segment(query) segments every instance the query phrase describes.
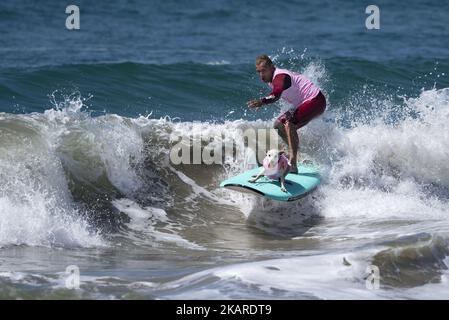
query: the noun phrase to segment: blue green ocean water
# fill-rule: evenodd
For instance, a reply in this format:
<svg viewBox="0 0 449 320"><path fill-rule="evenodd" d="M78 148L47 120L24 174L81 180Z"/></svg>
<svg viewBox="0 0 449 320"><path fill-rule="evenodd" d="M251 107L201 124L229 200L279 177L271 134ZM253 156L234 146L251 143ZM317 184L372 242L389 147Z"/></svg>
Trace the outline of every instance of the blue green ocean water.
<svg viewBox="0 0 449 320"><path fill-rule="evenodd" d="M376 1L380 11L380 29L368 30L365 25L367 1L140 1L76 2L80 10L80 30L66 29L66 3L59 1L21 1L0 2L0 298L187 299L355 299L448 298L449 204L449 29L447 22L449 3L442 1ZM222 164L175 165L166 160L173 144L172 135L206 134L234 141L245 128L270 129L276 116L287 106L279 102L256 112L246 108L246 101L270 92L259 79L254 68L255 56L267 53L277 65L305 74L321 87L329 102L325 114L300 130L300 155L318 166L325 179L314 195L294 203L282 204L218 188L219 181L247 169L252 150L238 145L233 158ZM366 288L366 267L374 265L381 271L380 290ZM67 267L73 265L80 270L80 289L69 289L65 284Z"/></svg>

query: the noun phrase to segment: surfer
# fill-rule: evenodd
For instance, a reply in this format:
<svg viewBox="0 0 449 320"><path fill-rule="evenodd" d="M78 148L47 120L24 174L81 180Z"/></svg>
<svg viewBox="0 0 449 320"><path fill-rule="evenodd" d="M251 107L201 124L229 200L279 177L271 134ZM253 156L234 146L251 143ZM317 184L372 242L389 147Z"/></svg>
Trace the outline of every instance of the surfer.
<svg viewBox="0 0 449 320"><path fill-rule="evenodd" d="M248 107L253 108L259 108L264 105L273 103L281 98L293 105L292 109L280 115L274 122L274 127L282 139L289 147L289 158L291 165L290 173L297 173L297 155L299 144L299 139L297 130L307 124L314 118L323 113L326 107L326 101L325 97L319 88L303 75L284 69L277 68L272 61L267 55L261 55L256 58L256 71L262 80L270 86L272 90L269 95L261 99L252 100L247 102Z"/></svg>

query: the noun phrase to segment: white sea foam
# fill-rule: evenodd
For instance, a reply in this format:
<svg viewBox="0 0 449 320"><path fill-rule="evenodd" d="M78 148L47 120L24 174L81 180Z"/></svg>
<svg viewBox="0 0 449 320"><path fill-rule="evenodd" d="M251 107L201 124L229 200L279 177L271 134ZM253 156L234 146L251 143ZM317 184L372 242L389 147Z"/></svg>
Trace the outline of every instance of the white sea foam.
<svg viewBox="0 0 449 320"><path fill-rule="evenodd" d="M122 212L127 214L130 219L128 226L132 229L143 233L151 237L155 243L162 242L174 243L179 246L194 249L205 249L200 246L181 237L177 232L173 222L168 219L167 214L163 209L151 207L142 207L131 200L127 199L117 199L112 202L115 207ZM157 226L158 222L163 224L163 228Z"/></svg>

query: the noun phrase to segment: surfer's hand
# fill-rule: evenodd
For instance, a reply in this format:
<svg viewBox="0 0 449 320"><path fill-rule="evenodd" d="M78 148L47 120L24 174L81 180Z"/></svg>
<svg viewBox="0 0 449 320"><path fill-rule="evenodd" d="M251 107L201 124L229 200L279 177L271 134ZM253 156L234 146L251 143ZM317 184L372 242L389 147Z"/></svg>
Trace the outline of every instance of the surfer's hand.
<svg viewBox="0 0 449 320"><path fill-rule="evenodd" d="M256 99L258 100L252 100L247 102L247 106L250 108L257 108L261 107L263 103L262 100Z"/></svg>

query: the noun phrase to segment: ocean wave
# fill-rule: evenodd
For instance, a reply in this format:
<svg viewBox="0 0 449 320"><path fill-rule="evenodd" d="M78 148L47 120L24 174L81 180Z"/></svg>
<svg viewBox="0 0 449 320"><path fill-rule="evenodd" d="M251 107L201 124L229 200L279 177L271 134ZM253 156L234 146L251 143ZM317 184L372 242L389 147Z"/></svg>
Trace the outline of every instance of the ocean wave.
<svg viewBox="0 0 449 320"><path fill-rule="evenodd" d="M24 210L19 196L31 197L38 196L44 204L50 200L57 203L42 207L43 217L53 217L53 211L85 221L86 238L91 230L103 230L107 233L120 231L124 223L113 203L114 199L128 198L143 207L170 208L185 224L197 214L198 206L206 204L229 206L241 211L250 223L271 233L300 237L301 231L292 232L293 226L299 227L310 215L339 219L366 218L374 225L379 218L394 220L404 218L418 221L423 218L444 219L448 204L449 172L446 162L449 138L444 130L448 114L448 89L433 89L422 91L417 97L403 98L400 105L390 98L371 100L372 92L363 92L350 100L355 110L365 94L365 102L378 111L360 119L355 114L330 105L326 114L300 130L300 147L301 159L311 161L319 167L325 180L311 201L301 201L287 206L218 188L220 180L258 165L255 156L258 151L248 147L241 135L247 129L272 129L272 120L255 120L231 119L217 122L213 121L194 122L154 116L127 117L112 113L96 116L78 92L62 99L53 95L51 101L54 107L43 112L17 115L6 113L0 115L2 175L3 215L8 216L17 208ZM174 143L173 136L194 139L205 137L209 138L200 142L200 150L219 148L228 143L234 143L234 155L223 158L223 162L215 165L176 165L170 162L169 155ZM329 81L327 68L321 62L311 62L305 70L308 75L321 85ZM19 231L9 227L18 240L14 242L28 244L51 243L41 230L37 241L20 240ZM374 234L371 228L356 230L359 222L355 221L353 237L369 237ZM264 215L268 212L283 212L283 219ZM336 228L326 235L337 237L342 230ZM206 212L200 212L200 217L206 222L210 218ZM18 171L11 175L13 165L18 165ZM347 123L338 120L343 117L350 119ZM119 66L134 69L136 65ZM308 212L305 217L296 212ZM395 121L388 120L393 113Z"/></svg>

